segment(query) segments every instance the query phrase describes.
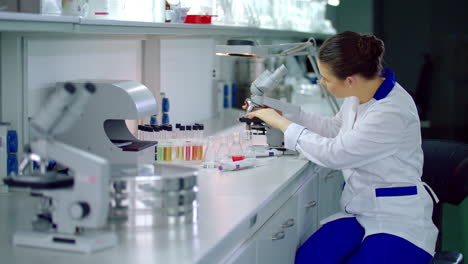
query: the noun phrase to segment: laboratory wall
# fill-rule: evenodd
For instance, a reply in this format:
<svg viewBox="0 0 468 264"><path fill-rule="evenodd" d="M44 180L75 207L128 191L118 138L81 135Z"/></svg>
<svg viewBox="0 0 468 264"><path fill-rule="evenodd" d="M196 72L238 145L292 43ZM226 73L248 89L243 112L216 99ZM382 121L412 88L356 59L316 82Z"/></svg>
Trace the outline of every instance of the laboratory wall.
<svg viewBox="0 0 468 264"><path fill-rule="evenodd" d="M171 123L186 123L203 120L211 117L214 112L213 72L214 60L214 48L215 44L214 40L209 38L201 39L190 38L184 39L176 38L178 39L161 39L161 91L166 93L170 100L171 105L170 114Z"/></svg>
<svg viewBox="0 0 468 264"><path fill-rule="evenodd" d="M26 70L25 74L26 82L26 87L28 91L28 116L30 117L37 112L51 90L57 82L61 82L82 79L100 79L123 80L133 80L141 82L142 76L142 41L137 39L105 40L96 40L73 38L74 39L34 38L26 41Z"/></svg>
<svg viewBox="0 0 468 264"><path fill-rule="evenodd" d="M203 39L160 39L146 43L144 39L134 38L110 39L70 38L45 38L36 37L25 40L25 90L27 90L27 112L29 117L35 114L57 82L81 79L96 79L135 80L148 86L156 97L160 99L159 93L164 91L169 98L171 105L170 114L171 122L189 123L210 118L214 113L215 102L213 88L214 52L214 40L209 38ZM150 61L152 53L156 53L158 61ZM143 70L147 76L142 76ZM150 69L142 69L146 66Z"/></svg>

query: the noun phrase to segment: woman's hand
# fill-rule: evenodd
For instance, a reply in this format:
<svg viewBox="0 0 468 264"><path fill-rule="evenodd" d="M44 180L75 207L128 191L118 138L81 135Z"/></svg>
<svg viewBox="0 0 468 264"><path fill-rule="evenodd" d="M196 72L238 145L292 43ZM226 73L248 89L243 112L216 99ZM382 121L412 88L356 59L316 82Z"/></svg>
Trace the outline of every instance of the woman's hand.
<svg viewBox="0 0 468 264"><path fill-rule="evenodd" d="M252 118L256 117L262 120L266 123L273 128L276 128L280 130L284 133L288 127L292 122L288 120L279 114L276 110L269 108L264 108L266 109L262 109L255 111L254 111L247 113L247 117L252 119Z"/></svg>

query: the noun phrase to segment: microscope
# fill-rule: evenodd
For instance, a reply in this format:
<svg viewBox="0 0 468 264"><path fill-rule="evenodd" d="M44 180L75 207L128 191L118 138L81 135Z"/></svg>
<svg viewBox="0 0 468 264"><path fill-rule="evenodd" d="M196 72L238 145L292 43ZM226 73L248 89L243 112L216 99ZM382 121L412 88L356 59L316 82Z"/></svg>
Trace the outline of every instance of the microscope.
<svg viewBox="0 0 468 264"><path fill-rule="evenodd" d="M14 234L13 241L15 245L88 253L117 245L117 236L111 232L99 230L104 227L107 221L109 206L109 192L110 166L108 160L60 140L57 136L69 130L82 114L89 100L96 92L96 86L91 83L76 84L66 83L50 95L47 102L31 120L31 137L30 144L25 147L25 158L20 162L19 175L10 175L4 182L11 187L22 188L28 188L32 196L40 199L35 219L32 224L32 230L24 231L18 231ZM46 163L49 159L68 168L68 173L46 170ZM39 170L31 170L34 162L39 165Z"/></svg>
<svg viewBox="0 0 468 264"><path fill-rule="evenodd" d="M273 72L273 73L266 69L251 85L250 89L252 96L245 101L247 106L247 113L266 107L272 108L287 114L295 115L300 113L300 107L289 103L265 96L266 93L274 89L280 82L288 72L287 68L283 64ZM278 129L272 128L262 121L261 119L257 118L250 119L246 117L241 117L239 120L246 123L248 130L258 133L265 134L267 138L267 142L270 148L272 148L284 150L284 137L282 132Z"/></svg>

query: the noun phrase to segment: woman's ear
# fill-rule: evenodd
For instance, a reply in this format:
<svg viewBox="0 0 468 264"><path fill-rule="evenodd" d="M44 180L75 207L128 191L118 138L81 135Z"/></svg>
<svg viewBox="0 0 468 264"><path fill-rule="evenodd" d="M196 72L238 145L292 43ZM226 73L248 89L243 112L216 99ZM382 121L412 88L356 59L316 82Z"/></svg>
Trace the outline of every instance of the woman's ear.
<svg viewBox="0 0 468 264"><path fill-rule="evenodd" d="M346 87L350 87L349 88L354 86L355 84L356 86L356 81L357 81L355 76L351 75L353 76L350 76L346 77L345 81Z"/></svg>

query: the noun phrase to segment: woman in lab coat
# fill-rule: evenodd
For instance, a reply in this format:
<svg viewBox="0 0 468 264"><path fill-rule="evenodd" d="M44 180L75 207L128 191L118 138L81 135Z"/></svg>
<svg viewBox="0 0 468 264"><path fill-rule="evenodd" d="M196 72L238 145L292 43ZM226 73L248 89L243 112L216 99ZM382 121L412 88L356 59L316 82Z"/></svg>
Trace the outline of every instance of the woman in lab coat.
<svg viewBox="0 0 468 264"><path fill-rule="evenodd" d="M421 179L423 159L421 145L420 124L415 104L410 95L396 82L394 74L391 70L382 68L382 61L384 53L384 43L373 35L362 35L352 32L343 32L332 37L323 44L318 53L318 65L322 76L321 83L336 97L345 99L338 114L331 118L321 116L314 113L300 113L299 123L294 123L281 116L273 109L262 109L249 114L249 118L258 117L270 125L283 131L285 147L292 150L297 150L314 163L325 167L343 170L345 184L341 199L342 211L321 221L322 227L308 239L297 251L296 263L330 264L334 263L361 264L369 263L416 264L429 263L433 255L438 231L432 221L433 202Z"/></svg>

